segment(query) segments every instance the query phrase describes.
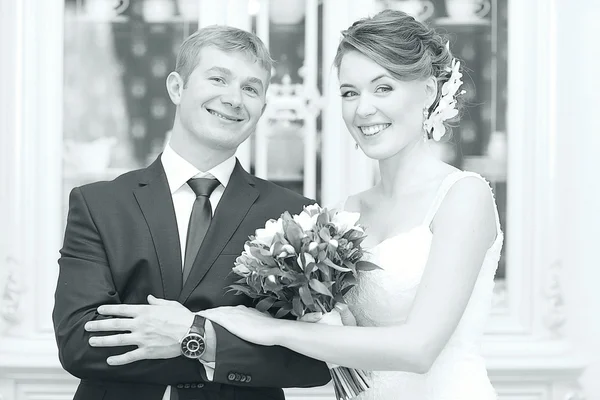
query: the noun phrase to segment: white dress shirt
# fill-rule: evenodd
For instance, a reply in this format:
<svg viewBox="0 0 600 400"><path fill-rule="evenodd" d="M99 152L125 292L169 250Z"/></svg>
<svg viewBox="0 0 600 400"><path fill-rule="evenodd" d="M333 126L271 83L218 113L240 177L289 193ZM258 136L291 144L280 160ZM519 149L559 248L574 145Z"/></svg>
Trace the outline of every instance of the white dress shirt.
<svg viewBox="0 0 600 400"><path fill-rule="evenodd" d="M189 221L196 196L191 188L187 183L188 180L194 178L215 178L221 183L211 194L209 199L213 213L213 215L228 183L236 163L234 155L213 168L206 172L200 171L178 154L167 144L161 156L161 160L169 186L173 202L180 241L182 264L182 271L184 266L185 250ZM212 381L214 374L215 362L205 362L201 361L204 366L208 380ZM171 387L168 386L162 400L170 400ZM209 324L210 320L205 322Z"/></svg>

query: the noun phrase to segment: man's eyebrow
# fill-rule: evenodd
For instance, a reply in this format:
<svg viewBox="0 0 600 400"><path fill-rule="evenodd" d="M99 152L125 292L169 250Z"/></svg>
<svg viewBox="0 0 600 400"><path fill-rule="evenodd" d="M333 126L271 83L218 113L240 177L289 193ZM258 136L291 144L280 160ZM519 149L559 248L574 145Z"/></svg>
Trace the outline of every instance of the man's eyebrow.
<svg viewBox="0 0 600 400"><path fill-rule="evenodd" d="M223 67L215 66L208 69L207 72L218 72L226 76L231 76L232 74L231 70L228 69ZM262 80L256 77L251 76L246 79L247 82L255 84L260 86L261 90L262 89L264 88L264 84Z"/></svg>
<svg viewBox="0 0 600 400"><path fill-rule="evenodd" d="M223 67L215 66L207 70L207 72L213 71L221 73L225 75L231 75L231 71L228 69Z"/></svg>
<svg viewBox="0 0 600 400"><path fill-rule="evenodd" d="M262 81L262 80L256 77L251 77L253 76L247 78L247 80L248 82L256 84L260 86L262 90L263 87L264 89L264 85Z"/></svg>

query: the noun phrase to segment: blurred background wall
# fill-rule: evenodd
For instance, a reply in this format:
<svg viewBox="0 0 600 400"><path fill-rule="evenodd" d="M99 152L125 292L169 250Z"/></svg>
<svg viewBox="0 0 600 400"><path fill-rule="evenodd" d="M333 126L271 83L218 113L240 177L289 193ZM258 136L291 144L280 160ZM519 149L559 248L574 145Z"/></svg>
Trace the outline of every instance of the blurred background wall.
<svg viewBox="0 0 600 400"><path fill-rule="evenodd" d="M378 169L356 149L340 117L339 93L331 63L341 31L355 20L385 8L402 9L447 34L454 52L469 68L465 76L469 105L451 141L431 145L441 158L459 167L479 172L491 182L496 194L506 241L497 280L493 313L486 336L485 349L489 372L502 400L563 400L600 399L600 265L595 254L600 233L600 190L595 182L599 171L600 119L595 100L600 84L598 69L600 54L594 35L600 16L600 3L594 0L430 0L20 0L0 0L0 173L0 375L0 399L69 399L77 381L62 371L57 361L50 317L58 257L65 222L67 193L75 186L97 180L113 178L130 169L145 167L159 154L167 139L174 112L164 88L164 79L174 66L175 55L181 41L200 26L216 23L228 24L256 32L268 45L277 62L269 96L269 107L256 133L236 154L247 170L330 205L373 184ZM331 398L330 387L311 390L289 390L290 398Z"/></svg>
<svg viewBox="0 0 600 400"><path fill-rule="evenodd" d="M600 3L594 0L582 0L574 2L557 1L557 77L557 146L560 150L557 157L560 185L560 224L561 240L560 244L563 262L562 276L565 283L565 297L568 337L584 353L589 364L581 380L588 399L600 399L600 261L598 257L598 241L600 237L600 214L595 211L600 204L600 187L597 183L597 175L600 171L600 115L593 111L600 88L600 75L597 67L600 63L600 52L593 43L598 39L594 29L600 18Z"/></svg>

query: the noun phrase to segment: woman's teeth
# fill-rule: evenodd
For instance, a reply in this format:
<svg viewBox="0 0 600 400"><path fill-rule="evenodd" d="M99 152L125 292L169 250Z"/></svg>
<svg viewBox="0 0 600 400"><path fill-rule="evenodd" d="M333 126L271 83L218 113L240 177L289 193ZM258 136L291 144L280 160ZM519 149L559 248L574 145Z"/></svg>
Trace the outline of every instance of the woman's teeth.
<svg viewBox="0 0 600 400"><path fill-rule="evenodd" d="M367 136L372 136L389 127L392 124L379 124L377 125L365 126L361 126L360 128L363 134Z"/></svg>

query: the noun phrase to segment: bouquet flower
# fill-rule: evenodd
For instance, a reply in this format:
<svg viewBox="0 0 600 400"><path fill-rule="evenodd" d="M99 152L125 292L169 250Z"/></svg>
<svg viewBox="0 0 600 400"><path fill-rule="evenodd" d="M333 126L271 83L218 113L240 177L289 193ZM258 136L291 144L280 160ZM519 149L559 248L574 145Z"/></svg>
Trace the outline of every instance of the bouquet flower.
<svg viewBox="0 0 600 400"><path fill-rule="evenodd" d="M283 213L279 219L266 221L265 228L257 229L254 236L250 236L243 252L236 260L233 272L241 277L230 289L255 299L255 306L259 311L268 312L276 318L293 317L303 319L313 313L330 313L338 303L344 303L344 295L356 284L357 272L379 268L374 264L364 260L361 243L366 236L363 228L357 224L360 214L343 211L323 209L318 205L306 206L300 214L291 216L289 212ZM366 374L361 370L329 366L337 399L348 399L356 396L370 387Z"/></svg>

